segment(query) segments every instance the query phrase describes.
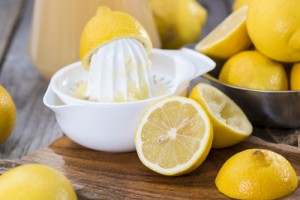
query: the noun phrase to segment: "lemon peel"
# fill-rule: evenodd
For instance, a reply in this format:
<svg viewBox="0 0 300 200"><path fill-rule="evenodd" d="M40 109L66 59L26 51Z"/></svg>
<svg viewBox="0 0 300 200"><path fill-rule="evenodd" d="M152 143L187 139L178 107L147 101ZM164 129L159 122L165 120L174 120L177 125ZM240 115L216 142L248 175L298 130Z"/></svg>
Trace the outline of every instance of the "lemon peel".
<svg viewBox="0 0 300 200"><path fill-rule="evenodd" d="M244 51L237 54L228 59L223 66L220 72L219 76L219 80L225 83L236 86L260 90L288 90L288 82L286 73L284 68L282 64L271 59L265 56L259 52L254 50L252 51Z"/></svg>
<svg viewBox="0 0 300 200"><path fill-rule="evenodd" d="M219 171L215 180L215 183L219 191L232 198L239 199L258 199L262 200L266 199L278 199L288 195L296 189L298 185L298 179L294 169L288 161L281 155L269 150L263 149L248 149L234 155L225 162Z"/></svg>
<svg viewBox="0 0 300 200"><path fill-rule="evenodd" d="M291 90L300 90L300 63L294 63L291 70L290 79L290 84Z"/></svg>
<svg viewBox="0 0 300 200"><path fill-rule="evenodd" d="M296 62L300 61L300 11L300 4L298 0L252 0L248 7L248 10L246 23L248 32L251 39L257 50L258 50L268 57L278 61L285 62Z"/></svg>
<svg viewBox="0 0 300 200"><path fill-rule="evenodd" d="M24 200L43 199L54 200L58 199L73 200L77 200L76 194L71 184L66 177L59 172L53 168L46 165L40 164L28 164L24 165L21 165L7 171L0 176L0 200L7 200L20 199Z"/></svg>
<svg viewBox="0 0 300 200"><path fill-rule="evenodd" d="M102 6L97 9L96 14L87 22L81 34L80 43L80 58L84 67L88 70L90 59L93 53L95 53L98 48L103 45L114 40L122 38L132 38L137 40L143 44L149 54L152 48L152 44L149 36L147 32L143 26L135 19L129 15L125 13L117 11L111 11L107 6Z"/></svg>
<svg viewBox="0 0 300 200"><path fill-rule="evenodd" d="M4 87L0 85L0 144L2 144L8 139L12 132L15 126L16 122L16 108L13 100L10 95Z"/></svg>
<svg viewBox="0 0 300 200"><path fill-rule="evenodd" d="M205 25L207 18L207 11L200 3L195 0L150 0L149 2L151 7L154 18L160 37L162 43L162 47L166 49L176 49L188 44L196 42L199 38L202 32L203 26Z"/></svg>

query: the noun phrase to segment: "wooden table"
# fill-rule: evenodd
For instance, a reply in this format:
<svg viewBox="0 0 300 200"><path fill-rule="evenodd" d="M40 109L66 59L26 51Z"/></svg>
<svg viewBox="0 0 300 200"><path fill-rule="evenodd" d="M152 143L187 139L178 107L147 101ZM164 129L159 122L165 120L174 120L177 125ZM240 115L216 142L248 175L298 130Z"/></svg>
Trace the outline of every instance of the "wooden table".
<svg viewBox="0 0 300 200"><path fill-rule="evenodd" d="M30 31L31 18L34 0L0 0L0 67L1 71L0 76L0 84L4 86L9 92L14 100L17 110L17 123L12 135L6 143L0 146L0 159L18 159L37 151L47 147L63 135L63 134L56 122L53 112L44 106L42 100L44 94L49 83L41 77L32 64L28 56L28 42ZM209 14L207 23L203 32L203 37L211 30L231 12L231 0L226 0L222 1L216 0L203 0L199 1L207 8ZM278 130L255 127L253 135L274 143L284 143L289 145L298 146L298 140L300 133L300 129L286 130Z"/></svg>

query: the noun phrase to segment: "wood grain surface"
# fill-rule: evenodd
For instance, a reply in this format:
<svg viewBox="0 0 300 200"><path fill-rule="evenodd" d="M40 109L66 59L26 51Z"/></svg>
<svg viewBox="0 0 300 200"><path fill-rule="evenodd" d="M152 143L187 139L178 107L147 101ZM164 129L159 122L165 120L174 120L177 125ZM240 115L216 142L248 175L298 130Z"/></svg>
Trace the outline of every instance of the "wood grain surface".
<svg viewBox="0 0 300 200"><path fill-rule="evenodd" d="M259 148L268 149L283 155L292 165L298 175L298 180L300 180L300 149L289 145L268 143L256 137L251 136L246 141L234 146L220 150L212 150L202 165L197 169L191 173L183 176L175 177L168 177L160 175L146 168L139 160L136 152L128 153L117 153L115 154L95 151L79 146L64 136L55 142L48 148L42 150L25 157L21 161L5 162L2 163L2 167L10 168L12 166L29 163L42 163L53 167L62 172L72 183L78 195L79 199L229 199L219 192L215 186L214 180L220 168L227 159L236 153L249 148ZM299 199L300 195L300 189L298 185L297 190L291 195L285 198L293 200Z"/></svg>

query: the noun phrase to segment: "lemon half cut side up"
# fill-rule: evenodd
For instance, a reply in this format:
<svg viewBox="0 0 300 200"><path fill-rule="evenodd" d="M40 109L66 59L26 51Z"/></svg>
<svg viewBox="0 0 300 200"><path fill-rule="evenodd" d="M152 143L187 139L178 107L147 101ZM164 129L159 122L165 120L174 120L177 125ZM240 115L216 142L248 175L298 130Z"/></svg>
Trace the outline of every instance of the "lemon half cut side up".
<svg viewBox="0 0 300 200"><path fill-rule="evenodd" d="M213 127L207 115L198 103L188 98L175 96L166 98L153 105L146 113L139 124L135 137L135 145L139 158L144 165L150 169L158 173L169 176L183 175L192 171L198 167L205 159L210 151L213 137Z"/></svg>
<svg viewBox="0 0 300 200"><path fill-rule="evenodd" d="M253 129L252 125L245 114L238 105L222 92L216 88L208 84L202 83L198 83L192 90L189 97L193 99L199 103L204 109L210 118L213 124L214 128L214 138L212 148L223 148L231 146L240 142L247 138L251 134Z"/></svg>

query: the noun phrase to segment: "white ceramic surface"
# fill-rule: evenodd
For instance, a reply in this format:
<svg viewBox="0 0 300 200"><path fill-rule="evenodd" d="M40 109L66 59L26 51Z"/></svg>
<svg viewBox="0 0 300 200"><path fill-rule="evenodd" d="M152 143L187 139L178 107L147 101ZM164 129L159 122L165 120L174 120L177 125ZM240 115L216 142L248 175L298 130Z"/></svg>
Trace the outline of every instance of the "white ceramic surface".
<svg viewBox="0 0 300 200"><path fill-rule="evenodd" d="M43 100L45 105L55 112L56 118L59 125L65 134L73 141L85 147L97 150L112 152L126 152L135 150L134 141L134 135L139 122L145 111L153 104L159 100L168 96L180 94L187 89L191 80L211 70L215 67L215 63L207 57L195 51L184 48L180 50L167 50L153 49L150 56L152 63L153 76L158 85L162 85L168 88L167 92L162 95L153 98L137 101L112 103L94 102L78 99L71 96L77 83L86 80L88 72L83 69L80 62L76 62L61 69L53 76Z"/></svg>

